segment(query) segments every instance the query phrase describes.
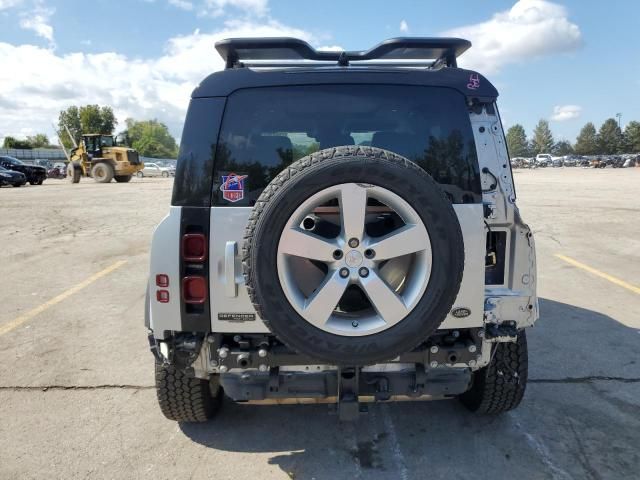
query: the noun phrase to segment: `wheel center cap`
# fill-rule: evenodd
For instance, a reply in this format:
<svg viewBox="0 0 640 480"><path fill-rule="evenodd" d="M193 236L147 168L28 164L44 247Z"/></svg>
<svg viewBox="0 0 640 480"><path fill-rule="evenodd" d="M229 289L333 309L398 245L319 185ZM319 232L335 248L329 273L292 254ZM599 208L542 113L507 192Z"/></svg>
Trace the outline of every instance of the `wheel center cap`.
<svg viewBox="0 0 640 480"><path fill-rule="evenodd" d="M363 255L359 251L355 250L350 250L345 256L345 262L349 267L354 268L358 267L362 264L363 260Z"/></svg>

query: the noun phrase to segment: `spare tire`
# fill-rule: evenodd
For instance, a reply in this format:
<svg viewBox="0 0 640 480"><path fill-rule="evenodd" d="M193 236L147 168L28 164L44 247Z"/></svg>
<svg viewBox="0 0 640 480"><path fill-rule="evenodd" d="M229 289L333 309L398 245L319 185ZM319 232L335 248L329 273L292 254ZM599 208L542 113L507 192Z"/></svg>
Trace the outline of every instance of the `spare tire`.
<svg viewBox="0 0 640 480"><path fill-rule="evenodd" d="M248 292L256 310L269 328L280 340L297 352L328 363L340 365L364 365L391 359L414 348L434 333L452 307L459 289L464 267L464 246L459 222L450 201L429 174L408 159L378 148L345 146L323 150L301 159L283 170L264 190L255 205L246 228L243 250L243 271Z"/></svg>

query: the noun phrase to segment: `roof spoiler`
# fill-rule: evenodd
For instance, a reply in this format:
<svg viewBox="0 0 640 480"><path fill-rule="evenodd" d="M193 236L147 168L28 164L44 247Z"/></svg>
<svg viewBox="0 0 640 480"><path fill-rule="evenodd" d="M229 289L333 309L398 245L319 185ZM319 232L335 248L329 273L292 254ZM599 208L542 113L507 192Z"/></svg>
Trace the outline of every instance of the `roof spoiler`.
<svg viewBox="0 0 640 480"><path fill-rule="evenodd" d="M292 67L301 66L306 67L338 63L339 66L349 66L351 62L362 62L367 66L395 66L435 68L442 67L456 67L458 57L472 46L470 41L458 38L395 38L386 40L366 51L334 51L316 50L303 40L285 37L274 38L237 38L227 39L216 42L215 48L225 61L226 69L249 67Z"/></svg>

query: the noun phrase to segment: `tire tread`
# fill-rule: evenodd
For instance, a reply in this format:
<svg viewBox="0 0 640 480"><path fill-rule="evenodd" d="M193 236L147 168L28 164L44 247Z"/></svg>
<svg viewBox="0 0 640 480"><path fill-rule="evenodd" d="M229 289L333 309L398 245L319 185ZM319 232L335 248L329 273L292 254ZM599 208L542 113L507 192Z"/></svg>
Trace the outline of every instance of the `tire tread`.
<svg viewBox="0 0 640 480"><path fill-rule="evenodd" d="M209 381L201 379L189 377L183 372L172 365L164 365L156 360L155 369L155 378L156 392L161 411L168 419L180 422L203 422L212 418L220 406L221 394L213 396L210 389Z"/></svg>

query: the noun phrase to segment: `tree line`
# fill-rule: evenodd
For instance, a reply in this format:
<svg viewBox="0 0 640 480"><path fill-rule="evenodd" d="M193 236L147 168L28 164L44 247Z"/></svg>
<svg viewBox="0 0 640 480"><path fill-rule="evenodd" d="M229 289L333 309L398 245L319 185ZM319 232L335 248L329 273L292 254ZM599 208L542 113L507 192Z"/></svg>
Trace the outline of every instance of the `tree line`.
<svg viewBox="0 0 640 480"><path fill-rule="evenodd" d="M67 150L73 148L74 140L77 145L81 140L83 134L95 133L113 135L118 123L111 106L85 105L83 106L71 106L59 112L57 133L60 140ZM124 144L137 150L141 156L156 158L176 158L178 153L178 145L165 124L155 119L138 121L130 118L125 121L126 128L118 133L118 138L122 139ZM38 148L59 148L51 143L46 134L38 134L33 136L28 136L25 141L8 136L4 138L3 148L29 149Z"/></svg>
<svg viewBox="0 0 640 480"><path fill-rule="evenodd" d="M541 153L548 153L559 156L572 154L587 155L611 155L625 153L640 153L640 122L636 121L629 122L623 132L614 118L608 118L597 131L593 122L586 123L579 132L574 145L564 139L556 142L550 129L548 121L540 120L534 129L532 138L528 140L524 127L517 123L508 129L506 139L509 151L511 157L531 157Z"/></svg>

